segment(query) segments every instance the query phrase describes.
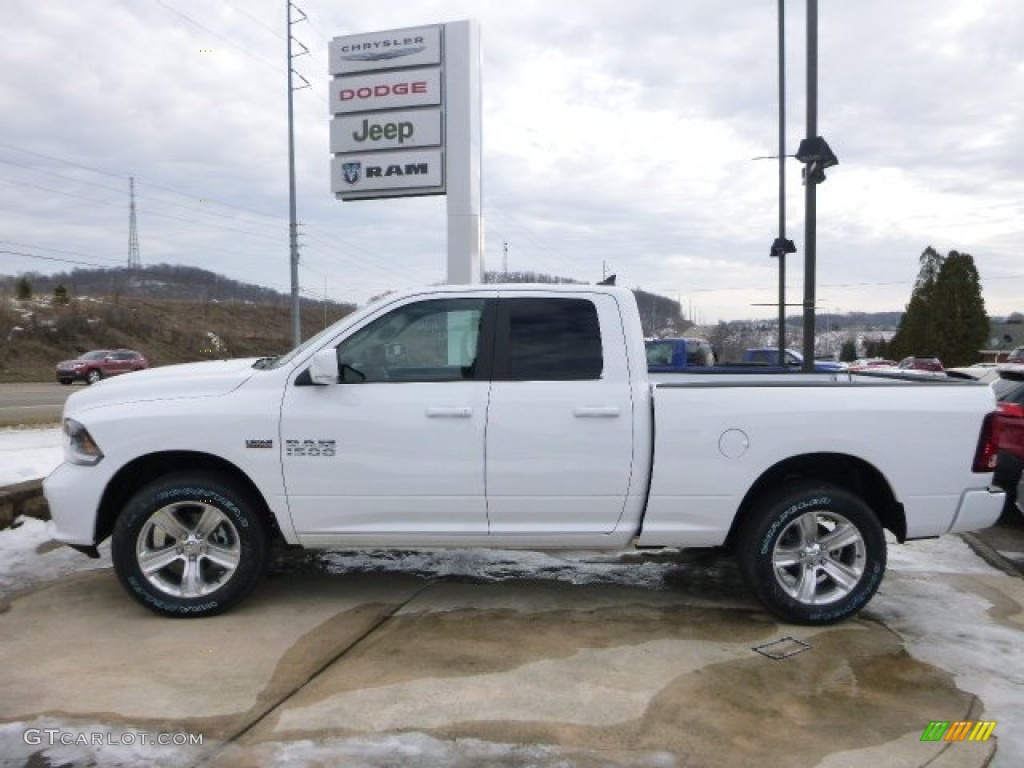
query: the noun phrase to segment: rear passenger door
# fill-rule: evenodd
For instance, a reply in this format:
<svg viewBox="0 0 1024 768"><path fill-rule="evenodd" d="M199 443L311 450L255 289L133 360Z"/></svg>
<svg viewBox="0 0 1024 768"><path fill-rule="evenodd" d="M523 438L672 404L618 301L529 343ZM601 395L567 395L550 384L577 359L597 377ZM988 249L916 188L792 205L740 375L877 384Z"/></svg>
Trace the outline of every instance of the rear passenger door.
<svg viewBox="0 0 1024 768"><path fill-rule="evenodd" d="M489 406L486 441L487 508L491 535L541 537L560 534L592 534L612 532L621 516L631 478L633 449L633 411L621 317L614 297L606 294L545 295L509 292L498 301L494 372Z"/></svg>

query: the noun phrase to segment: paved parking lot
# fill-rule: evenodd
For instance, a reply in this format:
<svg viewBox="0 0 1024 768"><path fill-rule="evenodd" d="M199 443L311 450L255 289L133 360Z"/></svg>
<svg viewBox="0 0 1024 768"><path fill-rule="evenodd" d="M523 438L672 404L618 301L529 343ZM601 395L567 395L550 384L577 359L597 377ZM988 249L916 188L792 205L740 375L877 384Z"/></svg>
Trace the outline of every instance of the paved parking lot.
<svg viewBox="0 0 1024 768"><path fill-rule="evenodd" d="M969 670L929 661L927 641L944 635L943 625L917 625L911 604L932 600L934 612L956 609L955 630L971 643L969 624L979 624L958 601L971 600L992 621L987 635L1024 639L1024 581L993 570L968 552L977 567L953 575L943 558L965 557L957 548L940 550L935 573L920 574L915 560L895 561L882 592L862 618L822 630L776 624L746 597L729 562L713 559L594 563L506 553L343 555L285 558L252 598L228 615L195 621L156 618L125 596L109 568L64 576L17 593L0 608L0 688L0 752L7 766L112 765L309 766L727 766L984 765L1003 738L1022 726L1000 718L993 739L983 743L929 743L920 738L930 720L993 720L990 702L975 695ZM928 592L944 582L954 598L945 606ZM162 734L167 744L141 744Z"/></svg>

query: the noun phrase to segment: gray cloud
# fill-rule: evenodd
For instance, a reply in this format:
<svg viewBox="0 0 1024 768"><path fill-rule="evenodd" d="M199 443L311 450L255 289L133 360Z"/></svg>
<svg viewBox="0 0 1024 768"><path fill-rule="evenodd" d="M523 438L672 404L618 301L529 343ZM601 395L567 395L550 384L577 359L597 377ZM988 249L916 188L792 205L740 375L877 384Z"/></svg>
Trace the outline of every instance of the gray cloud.
<svg viewBox="0 0 1024 768"><path fill-rule="evenodd" d="M776 164L750 158L774 153L776 139L775 4L761 0L691 0L687 2L584 0L501 2L489 0L421 0L400 4L355 0L338 5L312 0L301 4L311 20L295 29L314 54L295 62L314 87L296 94L296 151L305 287L355 301L386 290L440 281L445 276L445 211L443 198L341 204L329 193L325 51L330 36L474 17L482 24L484 92L484 196L488 265L500 266L503 242L509 242L511 266L591 280L607 262L626 284L697 297L709 317L746 317L775 296L776 266L766 255L776 227ZM272 0L50 3L15 0L0 36L0 106L6 118L0 150L0 238L37 247L69 250L102 264L127 260L127 176L136 176L143 261L191 263L280 288L288 284L283 11ZM1006 313L1019 307L1023 169L1017 145L1022 128L1018 94L1024 91L1024 26L1013 0L985 0L968 5L956 0L820 3L820 128L842 161L819 191L819 295L835 309L899 309L908 297L924 246L971 251L979 264L990 312ZM789 137L794 150L803 132L803 2L788 3ZM789 161L789 232L802 250L802 194L797 163ZM49 270L61 264L4 256L0 271ZM802 253L790 259L789 290L800 292Z"/></svg>

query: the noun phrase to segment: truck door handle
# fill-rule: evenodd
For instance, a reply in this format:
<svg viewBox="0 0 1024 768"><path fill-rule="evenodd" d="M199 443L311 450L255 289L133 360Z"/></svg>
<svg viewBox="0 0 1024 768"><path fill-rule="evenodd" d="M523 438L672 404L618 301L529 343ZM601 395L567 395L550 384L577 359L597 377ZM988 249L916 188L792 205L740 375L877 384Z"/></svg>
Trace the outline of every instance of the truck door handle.
<svg viewBox="0 0 1024 768"><path fill-rule="evenodd" d="M471 418L473 409L470 407L427 407L426 412L427 418Z"/></svg>
<svg viewBox="0 0 1024 768"><path fill-rule="evenodd" d="M578 418L616 418L620 416L620 408L613 406L606 407L576 407L573 414Z"/></svg>

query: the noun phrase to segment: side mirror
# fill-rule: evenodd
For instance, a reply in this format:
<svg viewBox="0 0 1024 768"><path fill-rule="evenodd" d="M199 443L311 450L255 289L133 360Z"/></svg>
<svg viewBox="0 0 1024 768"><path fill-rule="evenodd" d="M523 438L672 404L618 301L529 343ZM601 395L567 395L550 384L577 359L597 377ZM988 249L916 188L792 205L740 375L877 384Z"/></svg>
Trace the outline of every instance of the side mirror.
<svg viewBox="0 0 1024 768"><path fill-rule="evenodd" d="M311 382L315 385L322 385L337 384L339 380L339 370L336 350L332 347L318 351L313 357L309 369Z"/></svg>

